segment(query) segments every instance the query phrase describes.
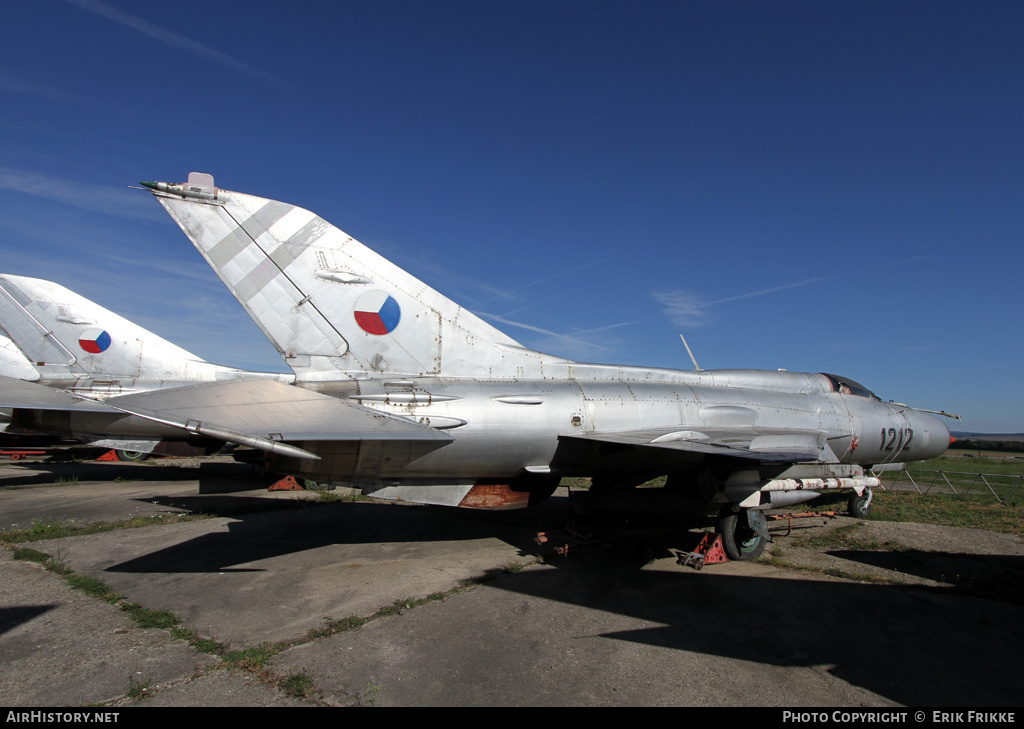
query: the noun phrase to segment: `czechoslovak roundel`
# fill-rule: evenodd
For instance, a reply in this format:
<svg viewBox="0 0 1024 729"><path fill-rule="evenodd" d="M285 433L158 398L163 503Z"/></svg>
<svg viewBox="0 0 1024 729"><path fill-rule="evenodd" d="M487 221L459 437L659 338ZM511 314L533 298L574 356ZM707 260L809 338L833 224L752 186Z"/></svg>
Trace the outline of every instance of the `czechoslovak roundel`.
<svg viewBox="0 0 1024 729"><path fill-rule="evenodd" d="M84 331L79 337L79 344L84 351L95 354L101 353L107 349L111 343L111 337L105 330L97 328L91 328Z"/></svg>
<svg viewBox="0 0 1024 729"><path fill-rule="evenodd" d="M384 291L375 290L364 294L356 303L354 314L357 324L366 332L376 335L383 335L392 332L397 326L400 320L401 314L400 308L396 300Z"/></svg>

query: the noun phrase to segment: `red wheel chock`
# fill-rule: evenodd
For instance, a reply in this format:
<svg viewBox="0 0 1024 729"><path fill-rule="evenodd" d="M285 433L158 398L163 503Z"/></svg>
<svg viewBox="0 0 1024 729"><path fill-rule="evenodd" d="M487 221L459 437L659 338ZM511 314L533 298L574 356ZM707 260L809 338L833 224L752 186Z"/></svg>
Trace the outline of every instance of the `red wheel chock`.
<svg viewBox="0 0 1024 729"><path fill-rule="evenodd" d="M273 483L268 489L270 491L300 491L305 490L303 486L298 483L294 476L289 475Z"/></svg>
<svg viewBox="0 0 1024 729"><path fill-rule="evenodd" d="M713 532L707 532L694 551L687 554L681 554L677 559L677 563L684 566L690 566L699 571L706 564L720 563L729 561L723 548L721 535Z"/></svg>

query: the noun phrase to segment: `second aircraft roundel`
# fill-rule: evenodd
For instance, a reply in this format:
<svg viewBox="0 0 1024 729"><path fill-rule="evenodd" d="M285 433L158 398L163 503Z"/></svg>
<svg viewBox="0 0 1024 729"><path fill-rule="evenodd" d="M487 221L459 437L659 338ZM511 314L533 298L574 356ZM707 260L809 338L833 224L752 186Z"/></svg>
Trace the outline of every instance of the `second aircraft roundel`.
<svg viewBox="0 0 1024 729"><path fill-rule="evenodd" d="M366 332L376 335L383 335L392 332L398 325L401 315L401 310L396 300L384 291L375 290L366 293L356 302L354 314L357 324Z"/></svg>
<svg viewBox="0 0 1024 729"><path fill-rule="evenodd" d="M103 353L111 344L111 337L105 330L97 328L91 328L84 331L79 337L79 344L84 351L95 354Z"/></svg>

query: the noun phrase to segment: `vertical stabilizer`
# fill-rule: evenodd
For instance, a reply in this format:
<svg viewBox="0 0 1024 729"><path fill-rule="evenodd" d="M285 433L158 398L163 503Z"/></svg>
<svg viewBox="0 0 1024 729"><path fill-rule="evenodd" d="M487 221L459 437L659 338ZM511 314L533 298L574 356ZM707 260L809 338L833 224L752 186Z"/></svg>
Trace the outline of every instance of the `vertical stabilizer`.
<svg viewBox="0 0 1024 729"><path fill-rule="evenodd" d="M501 377L540 376L545 362L566 362L527 349L311 212L289 204L215 188L211 176L193 173L187 183L145 182L296 373L299 379L326 379L372 373Z"/></svg>
<svg viewBox="0 0 1024 729"><path fill-rule="evenodd" d="M35 381L39 379L39 373L31 364L24 355L10 339L4 336L0 336L0 375L7 377L29 381Z"/></svg>
<svg viewBox="0 0 1024 729"><path fill-rule="evenodd" d="M28 277L0 274L0 325L40 375L39 380L63 385L77 380L149 389L173 383L179 384L225 378L245 374L241 371L212 364L122 317L56 283Z"/></svg>

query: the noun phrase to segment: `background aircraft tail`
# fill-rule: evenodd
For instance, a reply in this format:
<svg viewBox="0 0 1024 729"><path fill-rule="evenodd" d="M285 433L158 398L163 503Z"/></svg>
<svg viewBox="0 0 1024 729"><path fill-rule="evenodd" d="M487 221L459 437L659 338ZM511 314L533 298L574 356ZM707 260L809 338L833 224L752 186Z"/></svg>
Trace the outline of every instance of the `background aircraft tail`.
<svg viewBox="0 0 1024 729"><path fill-rule="evenodd" d="M292 368L300 380L328 379L372 373L498 377L541 376L545 363L568 362L529 350L313 213L293 205L216 188L210 175L192 172L187 183L145 182Z"/></svg>
<svg viewBox="0 0 1024 729"><path fill-rule="evenodd" d="M28 277L0 274L0 326L39 373L38 381L68 386L82 380L91 382L93 389L114 386L120 388L144 381L150 381L150 385L161 383L183 383L218 379L241 371L212 364L97 304L56 283Z"/></svg>
<svg viewBox="0 0 1024 729"><path fill-rule="evenodd" d="M10 339L5 336L0 335L0 375L33 382L39 379L39 372L34 368L21 351Z"/></svg>

